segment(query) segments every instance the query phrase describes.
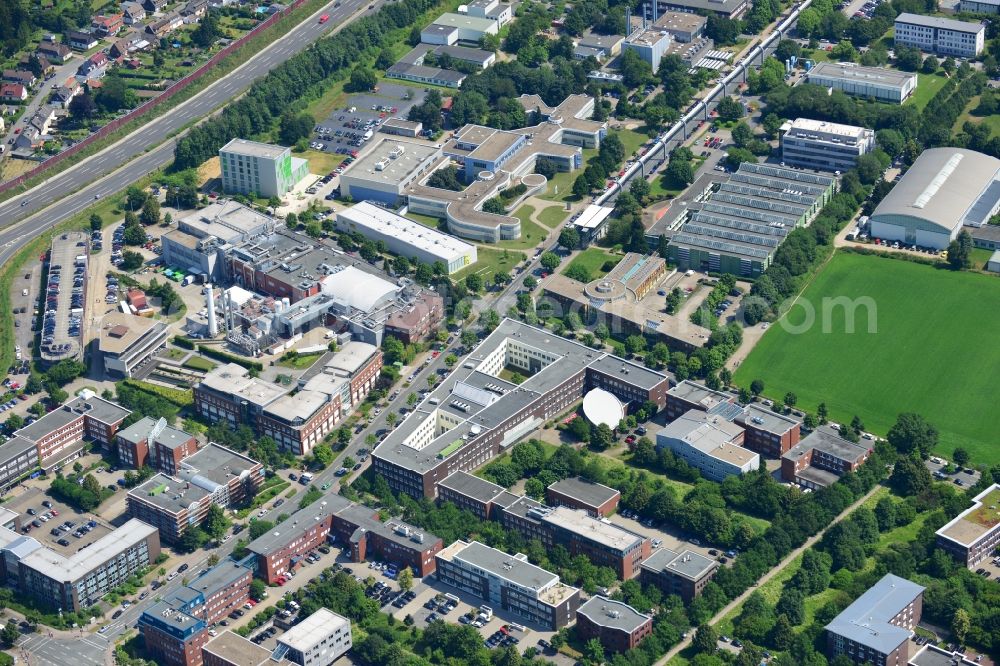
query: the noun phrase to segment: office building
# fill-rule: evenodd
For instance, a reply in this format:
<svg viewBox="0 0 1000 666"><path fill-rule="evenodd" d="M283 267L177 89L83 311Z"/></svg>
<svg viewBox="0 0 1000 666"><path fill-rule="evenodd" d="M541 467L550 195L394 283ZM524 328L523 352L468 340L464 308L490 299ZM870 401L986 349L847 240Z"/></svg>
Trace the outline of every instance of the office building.
<svg viewBox="0 0 1000 666"><path fill-rule="evenodd" d="M379 131L386 134L415 138L419 136L423 130L423 126L421 122L415 121L411 121L400 118L387 118L379 127Z"/></svg>
<svg viewBox="0 0 1000 666"><path fill-rule="evenodd" d="M35 444L40 466L48 472L80 456L86 439L106 447L114 441L115 433L131 412L116 404L91 394L76 398L50 412L41 418L15 432L14 436Z"/></svg>
<svg viewBox="0 0 1000 666"><path fill-rule="evenodd" d="M805 488L821 488L832 484L843 474L855 470L866 461L871 453L871 448L844 440L833 426L825 425L819 427L781 457L781 475L783 480L796 483Z"/></svg>
<svg viewBox="0 0 1000 666"><path fill-rule="evenodd" d="M867 67L852 63L819 62L807 72L807 82L816 85L841 91L850 96L874 99L881 102L901 104L916 90L918 82L917 74L880 67Z"/></svg>
<svg viewBox="0 0 1000 666"><path fill-rule="evenodd" d="M627 604L598 595L590 598L577 609L577 618L576 632L580 641L585 642L596 638L604 648L606 653L624 653L637 647L648 636L652 633L653 623L652 616L640 613Z"/></svg>
<svg viewBox="0 0 1000 666"><path fill-rule="evenodd" d="M133 518L115 530L98 539L88 546L69 556L41 544L32 537L20 535L8 528L0 528L0 581L49 609L69 612L78 612L96 604L110 591L123 584L136 572L153 564L161 552L157 529Z"/></svg>
<svg viewBox="0 0 1000 666"><path fill-rule="evenodd" d="M131 377L134 370L146 362L158 351L166 346L168 331L166 323L152 319L118 312L113 312L104 316L101 323L99 347L105 370L109 375L119 377Z"/></svg>
<svg viewBox="0 0 1000 666"><path fill-rule="evenodd" d="M0 493L4 493L17 484L26 476L38 469L39 465L38 451L35 442L19 436L13 436L0 446Z"/></svg>
<svg viewBox="0 0 1000 666"><path fill-rule="evenodd" d="M599 518L608 516L615 512L621 497L620 491L601 484L589 481L579 477L571 477L550 484L546 489L546 499L551 506L565 506L586 511L590 516Z"/></svg>
<svg viewBox="0 0 1000 666"><path fill-rule="evenodd" d="M986 227L992 216L1000 212L1000 160L994 157L966 149L949 147L924 150L894 187L882 200L870 216L870 237L936 249L944 249L957 237L963 226L970 227L970 232Z"/></svg>
<svg viewBox="0 0 1000 666"><path fill-rule="evenodd" d="M779 130L779 138L782 154L782 160L785 164L818 170L844 172L856 166L858 158L871 152L875 147L875 131L870 129L804 118L798 118L793 121L787 121Z"/></svg>
<svg viewBox="0 0 1000 666"><path fill-rule="evenodd" d="M284 658L300 666L329 666L346 653L352 646L351 624L350 620L325 608L321 608L278 637L277 647L272 655L274 662Z"/></svg>
<svg viewBox="0 0 1000 666"><path fill-rule="evenodd" d="M513 20L514 14L514 8L511 3L501 2L498 0L473 0L464 5L465 9L459 8L459 13L465 13L472 16L491 19L497 22L498 26L501 27Z"/></svg>
<svg viewBox="0 0 1000 666"><path fill-rule="evenodd" d="M737 171L715 189L709 190L702 200L686 207L677 223L680 227L669 235L669 259L682 270L728 273L739 276L757 277L769 266L779 245L792 230L809 224L836 191L836 178L830 176L767 164L743 162Z"/></svg>
<svg viewBox="0 0 1000 666"><path fill-rule="evenodd" d="M967 567L972 568L993 555L1000 542L1000 512L997 508L1000 504L1000 484L995 483L975 497L971 506L935 532L937 545Z"/></svg>
<svg viewBox="0 0 1000 666"><path fill-rule="evenodd" d="M542 627L546 630L555 630L565 626L573 620L580 602L579 589L562 584L558 576L528 562L525 555L518 553L513 556L475 541L470 543L458 540L437 554L436 580L483 599L496 609L516 615L525 621Z"/></svg>
<svg viewBox="0 0 1000 666"><path fill-rule="evenodd" d="M344 232L358 232L370 240L384 242L389 252L428 264L443 262L449 275L461 270L477 261L476 247L446 233L430 228L367 202L361 202L336 214L335 221L337 230Z"/></svg>
<svg viewBox="0 0 1000 666"><path fill-rule="evenodd" d="M643 583L656 585L667 594L675 594L681 597L684 601L689 602L701 594L720 566L715 560L694 551L688 550L678 552L665 548L659 548L641 563L641 579Z"/></svg>
<svg viewBox="0 0 1000 666"><path fill-rule="evenodd" d="M663 297L659 296L656 289L668 276L666 262L658 256L629 252L608 273L585 284L563 274L553 274L544 281L544 294L561 304L568 311L577 312L584 321L601 323L625 336L633 334L643 335L663 341L673 349L693 351L703 346L712 333L705 328L692 323L686 318L682 319L665 313Z"/></svg>
<svg viewBox="0 0 1000 666"><path fill-rule="evenodd" d="M924 644L908 662L908 666L976 666L982 663L981 659L977 661L966 656L964 652L957 650L951 652L938 647L931 642Z"/></svg>
<svg viewBox="0 0 1000 666"><path fill-rule="evenodd" d="M127 501L129 515L159 528L161 540L170 543L177 543L191 525L202 524L212 505L231 509L253 498L263 483L263 465L243 455L214 443L210 444L179 463L177 471L169 474L159 473L128 492Z"/></svg>
<svg viewBox="0 0 1000 666"><path fill-rule="evenodd" d="M656 442L657 449L668 448L677 456L700 471L705 478L720 482L730 475L741 475L756 470L760 465L759 455L743 447L744 430L723 415L697 410L691 410L673 421L657 433Z"/></svg>
<svg viewBox="0 0 1000 666"><path fill-rule="evenodd" d="M687 43L694 41L703 35L707 24L707 18L702 15L690 12L663 11L655 19L653 26L668 33L678 42Z"/></svg>
<svg viewBox="0 0 1000 666"><path fill-rule="evenodd" d="M441 14L430 26L421 31L421 42L428 44L441 45L455 45L461 43L478 45L482 37L488 34L497 35L501 24L494 18L470 14L448 13Z"/></svg>
<svg viewBox="0 0 1000 666"><path fill-rule="evenodd" d="M774 458L779 458L800 442L801 424L795 419L763 407L755 403L749 403L733 421L745 430L743 446L760 454Z"/></svg>
<svg viewBox="0 0 1000 666"><path fill-rule="evenodd" d="M243 424L255 427L261 418L266 407L287 393L287 389L258 378L251 376L248 369L235 363L230 363L218 367L207 373L203 380L194 386L193 394L195 411L211 422L226 421L233 427Z"/></svg>
<svg viewBox="0 0 1000 666"><path fill-rule="evenodd" d="M226 560L212 567L189 583L155 603L143 612L137 623L147 651L157 657L157 661L167 666L203 666L204 662L203 648L210 640L209 628L248 602L252 571L231 560Z"/></svg>
<svg viewBox="0 0 1000 666"><path fill-rule="evenodd" d="M603 35L588 29L576 40L576 48L573 56L581 60L591 54L600 61L616 57L621 54L622 49L625 39L623 35Z"/></svg>
<svg viewBox="0 0 1000 666"><path fill-rule="evenodd" d="M498 498L508 495L512 498L505 506L516 500L517 496L507 492L503 487L476 476L463 471L456 471L437 484L437 498L440 503L450 502L454 504L461 510L469 511L481 520L498 519L493 509L501 507L495 503Z"/></svg>
<svg viewBox="0 0 1000 666"><path fill-rule="evenodd" d="M308 175L308 161L292 156L290 148L240 139L233 139L219 150L219 155L224 191L228 193L247 194L267 198L273 196L281 197L295 187L297 183Z"/></svg>
<svg viewBox="0 0 1000 666"><path fill-rule="evenodd" d="M155 420L149 417L144 417L132 425L117 432L115 438L119 461L125 466L136 469L148 466L159 472L170 475L176 475L182 461L197 451L197 441L193 436L181 430L167 425L166 419Z"/></svg>
<svg viewBox="0 0 1000 666"><path fill-rule="evenodd" d="M670 34L664 31L653 28L651 29L639 29L627 37L624 43L624 48L635 52L645 62L651 66L653 72L658 71L661 60L673 42Z"/></svg>
<svg viewBox="0 0 1000 666"><path fill-rule="evenodd" d="M713 13L721 17L733 19L739 19L744 15L751 5L750 0L664 0L658 4L660 8L680 12L703 14Z"/></svg>
<svg viewBox="0 0 1000 666"><path fill-rule="evenodd" d="M489 243L520 238L520 220L512 215L485 213L482 206L502 190L522 185L527 188L523 197L544 190L545 177L533 173L537 159L541 156L553 161L560 170L572 171L583 167L582 148L598 148L607 130L607 123L592 120L594 99L586 95L570 95L557 107L549 107L538 95L523 95L517 99L529 116L529 126L507 131L476 125L465 125L442 145L442 154L433 165L434 169L446 166L451 161L459 164L466 187L460 192L425 186L423 178L412 180L405 192L410 212L446 219L449 232L463 238Z"/></svg>
<svg viewBox="0 0 1000 666"><path fill-rule="evenodd" d="M827 636L827 656L831 659L844 654L856 664L906 664L908 659L908 642L921 617L923 592L925 588L910 581L891 574L886 574L825 627Z"/></svg>
<svg viewBox="0 0 1000 666"><path fill-rule="evenodd" d="M273 652L229 630L220 632L202 645L201 650L203 666L290 666L292 662L285 658L279 661L272 661L271 657Z"/></svg>
<svg viewBox="0 0 1000 666"><path fill-rule="evenodd" d="M984 47L986 24L969 22L945 18L920 15L905 12L896 17L894 25L894 40L896 45L910 46L943 57L951 56L965 58L978 58Z"/></svg>
<svg viewBox="0 0 1000 666"><path fill-rule="evenodd" d="M998 0L960 0L958 8L958 12L965 13L988 14L997 14L1000 7Z"/></svg>
<svg viewBox="0 0 1000 666"><path fill-rule="evenodd" d="M436 498L437 484L454 472L477 469L551 418L561 414L593 388L601 388L633 408L649 400L662 408L669 381L666 375L528 325L505 318L462 365L454 369L372 453L375 473L382 475L393 490L417 497ZM527 376L518 386L499 377L505 367Z"/></svg>
<svg viewBox="0 0 1000 666"><path fill-rule="evenodd" d="M537 515L543 527L545 537L542 542L547 546L562 545L573 555L585 555L595 566L606 566L612 569L621 580L627 580L639 575L641 562L650 555L651 547L649 539L608 521L595 518L585 511L563 507L529 511L529 518Z"/></svg>
<svg viewBox="0 0 1000 666"><path fill-rule="evenodd" d="M350 165L340 176L340 187L342 196L349 196L356 201L372 201L395 207L402 202L407 187L414 181L427 175L440 157L440 149L432 145L404 141L393 138L383 138L369 151Z"/></svg>

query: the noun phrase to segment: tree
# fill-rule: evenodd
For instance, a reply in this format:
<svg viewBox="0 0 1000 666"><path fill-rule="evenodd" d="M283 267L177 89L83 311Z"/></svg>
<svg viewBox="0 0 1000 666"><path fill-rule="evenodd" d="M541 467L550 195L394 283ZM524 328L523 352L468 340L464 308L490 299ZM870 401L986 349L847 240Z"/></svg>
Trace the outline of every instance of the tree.
<svg viewBox="0 0 1000 666"><path fill-rule="evenodd" d="M580 239L579 232L573 227L566 227L560 232L559 239L559 244L571 251L577 249L580 243Z"/></svg>
<svg viewBox="0 0 1000 666"><path fill-rule="evenodd" d="M465 285L469 292L474 293L479 293L483 287L483 279L478 273L470 273L465 279Z"/></svg>
<svg viewBox="0 0 1000 666"><path fill-rule="evenodd" d="M92 95L87 90L71 99L69 106L69 111L74 120L82 123L94 117L97 112L97 106Z"/></svg>
<svg viewBox="0 0 1000 666"><path fill-rule="evenodd" d="M400 571L397 577L397 581L401 590L405 592L411 590L414 582L412 570L407 566Z"/></svg>
<svg viewBox="0 0 1000 666"><path fill-rule="evenodd" d="M150 196L144 201L140 218L140 222L144 225L148 226L157 224L161 221L160 208L160 204L154 197Z"/></svg>
<svg viewBox="0 0 1000 666"><path fill-rule="evenodd" d="M933 55L929 55L924 60L921 67L922 73L930 75L937 71L940 64L937 58Z"/></svg>
<svg viewBox="0 0 1000 666"><path fill-rule="evenodd" d="M743 148L747 146L753 138L753 133L745 121L739 121L732 129L731 134L733 141L737 147Z"/></svg>
<svg viewBox="0 0 1000 666"><path fill-rule="evenodd" d="M969 232L963 229L955 240L951 241L948 248L948 263L951 268L955 270L967 269L972 266L971 256L973 248L973 243L972 238Z"/></svg>
<svg viewBox="0 0 1000 666"><path fill-rule="evenodd" d="M0 634L0 639L6 647L13 647L20 638L21 634L17 624L13 619L7 621L7 623Z"/></svg>
<svg viewBox="0 0 1000 666"><path fill-rule="evenodd" d="M750 385L750 390L752 394L755 398L761 395L765 389L765 385L762 379L753 379Z"/></svg>
<svg viewBox="0 0 1000 666"><path fill-rule="evenodd" d="M274 529L274 522L263 520L253 520L249 523L248 534L251 541Z"/></svg>
<svg viewBox="0 0 1000 666"><path fill-rule="evenodd" d="M821 402L817 407L817 418L820 424L825 424L828 420L828 409L824 402Z"/></svg>
<svg viewBox="0 0 1000 666"><path fill-rule="evenodd" d="M121 268L126 271L133 271L142 266L144 259L140 253L129 250L125 250L122 254L122 261Z"/></svg>
<svg viewBox="0 0 1000 666"><path fill-rule="evenodd" d="M726 165L729 169L735 171L742 163L747 162L756 163L758 158L749 150L741 148L732 147L727 150Z"/></svg>
<svg viewBox="0 0 1000 666"><path fill-rule="evenodd" d="M223 537L230 527L231 522L226 516L224 511L221 506L213 503L210 507L202 524L202 528L209 536L218 541Z"/></svg>
<svg viewBox="0 0 1000 666"><path fill-rule="evenodd" d="M793 392L790 391L785 394L783 401L784 404L789 410L793 408L797 402L797 395Z"/></svg>
<svg viewBox="0 0 1000 666"><path fill-rule="evenodd" d="M572 192L576 197L581 198L588 195L591 190L591 186L589 180L584 174L580 174L575 178L572 188Z"/></svg>
<svg viewBox="0 0 1000 666"><path fill-rule="evenodd" d="M365 92L373 90L377 83L377 78L373 71L359 65L352 70L348 84L344 86L346 92Z"/></svg>
<svg viewBox="0 0 1000 666"><path fill-rule="evenodd" d="M957 608L954 613L951 625L952 633L959 645L964 645L967 636L972 627L970 614L965 608Z"/></svg>
<svg viewBox="0 0 1000 666"><path fill-rule="evenodd" d="M611 446L614 440L614 436L610 427L604 422L599 425L591 428L590 442L596 449L601 451L605 450Z"/></svg>
<svg viewBox="0 0 1000 666"><path fill-rule="evenodd" d="M561 260L559 256L551 252L546 252L541 255L540 260L541 265L549 272L553 272L558 267L561 262Z"/></svg>
<svg viewBox="0 0 1000 666"><path fill-rule="evenodd" d="M698 652L712 654L716 651L718 642L718 634L713 626L706 624L702 624L697 627L693 641L693 645Z"/></svg>
<svg viewBox="0 0 1000 666"><path fill-rule="evenodd" d="M319 468L324 469L334 462L335 455L331 447L325 444L321 444L314 447L312 454L313 459Z"/></svg>
<svg viewBox="0 0 1000 666"><path fill-rule="evenodd" d="M313 117L305 113L294 115L291 113L286 113L282 115L279 126L279 138L282 143L286 145L293 146L300 140L311 136L313 127Z"/></svg>
<svg viewBox="0 0 1000 666"><path fill-rule="evenodd" d="M178 548L183 552L193 552L197 550L207 543L209 539L209 535L204 530L199 527L191 525L187 527L183 535L178 543Z"/></svg>
<svg viewBox="0 0 1000 666"><path fill-rule="evenodd" d="M923 462L907 455L899 459L895 464L891 475L888 481L889 486L898 494L905 497L918 495L930 488L932 481L930 474Z"/></svg>
<svg viewBox="0 0 1000 666"><path fill-rule="evenodd" d="M888 442L900 453L906 455L918 455L923 459L927 459L931 451L938 444L939 434L936 428L919 415L914 413L903 413L898 416L897 420L887 434Z"/></svg>
<svg viewBox="0 0 1000 666"><path fill-rule="evenodd" d="M692 162L683 160L671 159L668 164L664 173L668 182L675 187L688 185L693 182L695 173Z"/></svg>
<svg viewBox="0 0 1000 666"><path fill-rule="evenodd" d="M896 46L895 50L896 59L896 63L899 68L905 71L914 72L922 65L922 56L920 51L916 47Z"/></svg>
<svg viewBox="0 0 1000 666"><path fill-rule="evenodd" d="M215 12L210 11L202 17L197 28L190 33L191 42L202 48L209 48L222 34Z"/></svg>
<svg viewBox="0 0 1000 666"><path fill-rule="evenodd" d="M952 457L955 464L961 467L965 467L969 461L970 455L966 449L959 447L954 449Z"/></svg>
<svg viewBox="0 0 1000 666"><path fill-rule="evenodd" d="M738 120L744 116L744 107L740 102L731 97L726 96L717 105L716 110L720 119L727 122Z"/></svg>
<svg viewBox="0 0 1000 666"><path fill-rule="evenodd" d="M253 600L258 602L265 598L266 592L266 585L262 579L254 578L251 582L249 591L249 595Z"/></svg>

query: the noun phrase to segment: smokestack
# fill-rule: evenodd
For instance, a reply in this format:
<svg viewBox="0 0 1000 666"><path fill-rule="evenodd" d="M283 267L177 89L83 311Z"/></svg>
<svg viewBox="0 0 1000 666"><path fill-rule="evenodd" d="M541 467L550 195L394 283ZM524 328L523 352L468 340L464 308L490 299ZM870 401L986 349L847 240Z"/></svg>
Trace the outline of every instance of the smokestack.
<svg viewBox="0 0 1000 666"><path fill-rule="evenodd" d="M208 333L211 338L215 338L218 334L218 329L216 319L214 297L214 293L212 285L210 283L206 285L207 312L208 322Z"/></svg>
<svg viewBox="0 0 1000 666"><path fill-rule="evenodd" d="M658 18L658 9L657 0L652 0L652 18L654 25Z"/></svg>

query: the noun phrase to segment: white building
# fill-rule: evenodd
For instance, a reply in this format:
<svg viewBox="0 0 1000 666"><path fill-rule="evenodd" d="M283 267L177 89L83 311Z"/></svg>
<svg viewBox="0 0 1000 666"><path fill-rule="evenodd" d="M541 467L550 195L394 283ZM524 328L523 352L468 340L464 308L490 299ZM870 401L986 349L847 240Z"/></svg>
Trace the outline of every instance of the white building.
<svg viewBox="0 0 1000 666"><path fill-rule="evenodd" d="M495 19L470 14L444 13L421 32L421 41L426 44L447 45L454 45L460 42L478 44L480 39L485 35L490 34L496 35L499 31L500 23Z"/></svg>
<svg viewBox="0 0 1000 666"><path fill-rule="evenodd" d="M99 348L103 359L106 372L111 375L131 378L133 370L151 357L158 351L166 346L168 335L168 327L164 322L115 311L105 316L101 324Z"/></svg>
<svg viewBox="0 0 1000 666"><path fill-rule="evenodd" d="M367 202L363 202L337 213L335 222L338 231L359 232L370 240L383 241L390 252L430 264L441 260L447 267L450 275L476 262L477 256L476 247L455 237L420 224L390 211Z"/></svg>
<svg viewBox="0 0 1000 666"><path fill-rule="evenodd" d="M718 415L705 413L699 410L690 410L669 424L657 433L656 442L657 448L667 447L690 465L698 469L705 478L716 481L722 481L730 475L744 474L759 468L760 456L742 446L744 433L743 429Z"/></svg>
<svg viewBox="0 0 1000 666"><path fill-rule="evenodd" d="M224 191L230 193L253 194L263 197L282 196L308 175L308 162L303 159L291 156L289 148L240 139L233 139L219 151L220 164Z"/></svg>
<svg viewBox="0 0 1000 666"><path fill-rule="evenodd" d="M352 646L351 624L350 620L325 608L321 608L307 618L292 627L277 639L277 647L271 658L277 663L283 657L300 666L328 666L347 652Z"/></svg>
<svg viewBox="0 0 1000 666"><path fill-rule="evenodd" d="M790 165L819 170L844 172L854 167L859 157L872 151L875 146L875 132L871 129L803 118L799 118L782 125L780 136L783 162Z"/></svg>
<svg viewBox="0 0 1000 666"><path fill-rule="evenodd" d="M497 0L473 0L458 8L461 14L464 6L465 13L471 16L490 19L496 21L499 27L502 27L513 19L513 5L507 2L501 3Z"/></svg>
<svg viewBox="0 0 1000 666"><path fill-rule="evenodd" d="M386 138L377 143L374 148L349 166L340 177L341 195L360 201L370 200L395 207L402 199L403 193L409 185L429 172L441 154L441 149L431 145Z"/></svg>
<svg viewBox="0 0 1000 666"><path fill-rule="evenodd" d="M902 45L916 47L922 51L942 56L950 56L968 58L975 58L983 51L985 38L985 25L980 23L967 22L950 19L906 13L902 13L895 20L894 40L897 46Z"/></svg>
<svg viewBox="0 0 1000 666"><path fill-rule="evenodd" d="M871 98L883 102L900 104L908 98L916 89L918 82L917 74L888 69L881 67L867 67L852 63L844 63L823 62L815 65L807 74L809 83L841 91L849 95L866 98Z"/></svg>
<svg viewBox="0 0 1000 666"><path fill-rule="evenodd" d="M663 29L653 28L651 29L639 29L626 38L624 45L625 49L634 51L646 62L650 65L655 74L659 68L660 62L670 47L673 41L670 33Z"/></svg>
<svg viewBox="0 0 1000 666"><path fill-rule="evenodd" d="M993 14L997 14L1000 9L1000 0L960 0L959 7L959 11L963 13Z"/></svg>

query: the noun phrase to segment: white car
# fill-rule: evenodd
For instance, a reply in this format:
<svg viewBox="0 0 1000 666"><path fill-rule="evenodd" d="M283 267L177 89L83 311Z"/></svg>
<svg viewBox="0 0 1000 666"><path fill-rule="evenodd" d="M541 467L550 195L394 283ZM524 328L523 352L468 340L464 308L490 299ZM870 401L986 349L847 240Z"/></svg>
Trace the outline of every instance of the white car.
<svg viewBox="0 0 1000 666"><path fill-rule="evenodd" d="M267 512L267 510L265 509L260 509L262 510L258 511L257 516L259 518L263 517Z"/></svg>

